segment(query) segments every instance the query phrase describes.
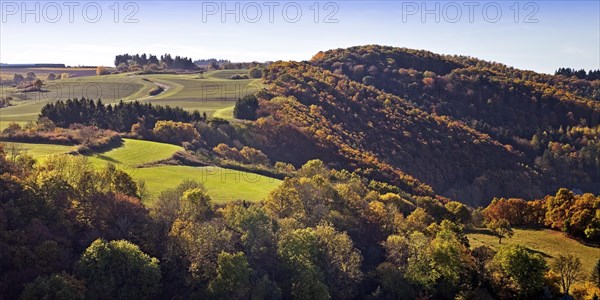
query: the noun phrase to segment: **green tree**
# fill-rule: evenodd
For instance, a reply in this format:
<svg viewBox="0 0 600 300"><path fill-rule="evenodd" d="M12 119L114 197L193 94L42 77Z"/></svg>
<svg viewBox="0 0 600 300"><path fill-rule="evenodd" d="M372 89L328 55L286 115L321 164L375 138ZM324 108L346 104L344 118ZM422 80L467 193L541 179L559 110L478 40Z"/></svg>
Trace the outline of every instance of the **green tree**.
<svg viewBox="0 0 600 300"><path fill-rule="evenodd" d="M471 221L471 214L468 208L463 204L459 202L453 201L451 201L445 205L446 209L452 214L453 221L462 224L469 224Z"/></svg>
<svg viewBox="0 0 600 300"><path fill-rule="evenodd" d="M492 260L506 276L507 275L516 285L520 296L526 298L539 294L543 288L544 284L544 276L548 268L546 262L542 256L536 253L532 254L525 247L518 245L507 245L500 248Z"/></svg>
<svg viewBox="0 0 600 300"><path fill-rule="evenodd" d="M210 296L211 295L216 299L247 299L250 291L250 277L252 271L243 252L232 253L221 252L218 256L216 275L210 282L208 288Z"/></svg>
<svg viewBox="0 0 600 300"><path fill-rule="evenodd" d="M474 262L469 254L469 250L462 242L460 234L456 232L452 225L456 225L444 219L440 229L431 243L431 253L433 260L435 270L440 274L440 278L437 283L437 292L441 295L451 295L456 293L462 278L466 278L470 269L474 269Z"/></svg>
<svg viewBox="0 0 600 300"><path fill-rule="evenodd" d="M45 277L39 277L34 281L26 285L20 297L23 300L36 300L40 299L49 300L76 300L80 299L83 300L85 295L85 287L84 283L67 274L58 274Z"/></svg>
<svg viewBox="0 0 600 300"><path fill-rule="evenodd" d="M195 223L199 223L208 220L212 216L213 212L212 202L210 197L204 188L193 188L183 193L181 200L181 206L179 212L179 219L189 221Z"/></svg>
<svg viewBox="0 0 600 300"><path fill-rule="evenodd" d="M514 233L512 228L509 223L506 219L501 219L497 220L493 220L487 223L488 230L489 228L495 236L499 238L499 244L501 244L502 239L505 237L512 237Z"/></svg>
<svg viewBox="0 0 600 300"><path fill-rule="evenodd" d="M417 207L406 219L409 226L408 227L413 230L422 232L425 231L428 226L434 221L433 217L426 212L423 208Z"/></svg>
<svg viewBox="0 0 600 300"><path fill-rule="evenodd" d="M282 234L278 243L278 255L283 265L282 273L287 275L286 291L295 299L329 299L330 295L326 286L323 281L323 273L317 265L318 253L319 253L318 238L312 228L298 229Z"/></svg>
<svg viewBox="0 0 600 300"><path fill-rule="evenodd" d="M566 255L566 256L561 254L553 261L551 265L551 269L560 276L561 280L561 285L564 293L568 295L571 284L581 279L582 277L581 270L582 264L579 258L577 258L570 254Z"/></svg>
<svg viewBox="0 0 600 300"><path fill-rule="evenodd" d="M256 120L257 118L256 112L259 106L258 99L253 95L247 95L237 101L235 105L233 114L235 118L240 119L252 120Z"/></svg>
<svg viewBox="0 0 600 300"><path fill-rule="evenodd" d="M191 275L190 281L190 285L195 286L199 284L203 285L216 275L218 255L222 252L233 252L233 233L217 220L213 221L199 223L188 220L184 220L177 218L174 223L169 234L169 243L167 257L173 261L182 260Z"/></svg>
<svg viewBox="0 0 600 300"><path fill-rule="evenodd" d="M137 299L150 298L157 295L161 289L161 274L158 259L149 256L141 251L136 245L124 240L108 242L99 238L85 250L76 266L77 275L84 279L88 289L85 298L94 299Z"/></svg>
<svg viewBox="0 0 600 300"><path fill-rule="evenodd" d="M190 180L185 180L174 188L161 192L153 204L151 214L154 219L162 226L162 230L168 233L170 230L173 223L177 217L181 208L181 199L186 191L197 188L204 189L203 184Z"/></svg>
<svg viewBox="0 0 600 300"><path fill-rule="evenodd" d="M275 247L275 238L272 221L264 209L254 204L248 207L235 203L229 203L222 211L224 219L230 228L241 234L240 239L250 262L255 266L265 268L268 272L273 264L273 259Z"/></svg>

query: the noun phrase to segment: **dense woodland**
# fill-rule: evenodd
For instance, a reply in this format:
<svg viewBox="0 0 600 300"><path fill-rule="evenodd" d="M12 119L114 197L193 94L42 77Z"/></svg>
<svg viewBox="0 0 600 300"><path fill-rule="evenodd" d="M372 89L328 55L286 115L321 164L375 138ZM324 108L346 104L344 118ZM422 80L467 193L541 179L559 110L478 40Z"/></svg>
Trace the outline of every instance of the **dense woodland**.
<svg viewBox="0 0 600 300"><path fill-rule="evenodd" d="M125 299L554 299L568 294L578 299L600 298L600 257L593 269L583 269L580 260L567 253L550 259L523 246L507 242L515 227L550 228L590 245L600 245L600 140L598 82L563 75L544 75L465 57L437 55L429 52L378 46L365 46L319 53L309 62L275 62L262 71L265 89L237 101L232 122L174 108L133 102L104 105L100 100L78 99L45 104L37 122L20 127L11 124L2 135L20 138L62 138L79 145L86 136L93 140L122 135L184 145L186 161L215 164L282 178L283 182L262 202L237 201L216 205L200 182L187 181L161 193L150 208L144 205L145 187L111 164L103 168L91 166L83 155L56 155L37 161L27 154L0 147L0 299ZM471 247L465 233L482 230L498 238L497 250L487 246Z"/></svg>
<svg viewBox="0 0 600 300"><path fill-rule="evenodd" d="M369 170L377 170L375 177L387 173L405 173L432 187L436 193L473 204L485 204L496 196L533 198L540 197L563 186L597 193L600 185L600 148L599 135L600 103L588 95L598 95L599 81L576 85L569 79L513 69L500 64L479 61L468 57L442 56L423 51L377 46L364 46L318 53L310 63L274 63L265 72L265 80L271 86L258 96L262 99L257 126L268 124L266 129L280 128L283 136L291 130L301 131L314 143L326 148L332 148L347 160L341 167L357 170L368 176ZM314 157L339 165L340 157L325 157L326 153L313 153ZM402 175L392 175L388 179L376 178L395 184ZM277 148L263 150L278 155ZM279 152L285 155L290 148Z"/></svg>
<svg viewBox="0 0 600 300"><path fill-rule="evenodd" d="M470 249L463 229L487 223L491 228L510 230L510 226L494 225L498 219L513 223L528 222L499 208L507 200L498 200L481 213L455 201L442 202L429 197L412 195L379 182L368 181L354 173L327 169L320 160L310 161L288 178L262 203L234 202L219 206L214 205L202 185L195 182L186 182L161 194L151 209L139 202L144 190L124 172L110 165L99 170L85 163L85 158L74 156L52 156L33 165L27 155L7 156L0 154L0 248L3 254L0 258L0 295L6 299L37 299L42 296L75 299L145 298L316 299L413 299L417 297L479 299L488 297L532 299L543 295L558 296L561 292L560 280L566 275L553 265L577 260L568 256L558 258L550 265L540 256L520 246L507 244L495 252L485 246ZM600 198L586 193L580 199L565 189L556 195L537 202L519 204L541 212L537 215L551 226L567 217L560 214L571 211L568 205L600 208ZM582 297L600 294L600 283L578 281L561 290ZM598 234L600 218L596 218L593 224L583 224L586 233ZM596 271L578 269L579 274L594 274L600 270L600 261ZM580 225L570 222L572 229Z"/></svg>

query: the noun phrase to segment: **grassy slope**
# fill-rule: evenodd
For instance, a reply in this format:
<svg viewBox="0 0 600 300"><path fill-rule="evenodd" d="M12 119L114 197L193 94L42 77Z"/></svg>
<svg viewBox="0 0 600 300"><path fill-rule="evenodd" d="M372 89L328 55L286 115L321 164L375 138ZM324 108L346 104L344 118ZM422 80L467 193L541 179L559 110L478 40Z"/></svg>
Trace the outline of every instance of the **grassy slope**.
<svg viewBox="0 0 600 300"><path fill-rule="evenodd" d="M41 158L53 154L67 153L75 149L75 147L71 146L51 144L39 144L21 143L5 142L1 142L7 152L14 146L21 151L25 151L32 155L35 158Z"/></svg>
<svg viewBox="0 0 600 300"><path fill-rule="evenodd" d="M280 180L245 172L215 167L201 167L160 165L138 169L138 165L169 158L173 153L182 149L182 147L168 144L140 140L124 139L124 146L102 153L89 156L90 162L96 166L103 166L111 161L120 168L126 171L136 180L143 180L146 184L151 197L144 202L150 206L157 195L162 191L174 187L186 179L198 181L204 184L215 203L221 203L233 200L242 199L250 201L259 201L264 199L268 193L279 185ZM12 143L17 145L23 150L27 151L36 158L41 158L47 155L69 152L74 147L56 145L40 144Z"/></svg>
<svg viewBox="0 0 600 300"><path fill-rule="evenodd" d="M149 141L130 139L124 139L124 146L106 152L92 155L90 159L95 164L101 164L109 162L121 165L124 167L136 167L139 165L152 162L166 159L172 156L173 153L177 151L183 150L183 148L179 146L168 144Z"/></svg>
<svg viewBox="0 0 600 300"><path fill-rule="evenodd" d="M135 179L145 181L152 199L158 195L163 190L174 187L186 179L194 180L203 183L215 203L221 203L234 200L241 199L252 201L262 201L268 194L268 193L279 185L280 180L246 172L214 167L167 166L158 166L150 168L138 168L130 172Z"/></svg>
<svg viewBox="0 0 600 300"><path fill-rule="evenodd" d="M197 74L189 75L176 75L164 74L144 75L143 78L169 86L168 90L156 96L143 99L143 101L150 102L154 104L165 105L178 106L188 110L198 110L202 112L206 112L209 116L222 109L232 109L236 100L248 94L255 93L261 86L260 82L256 79L238 80L227 79L233 74L245 74L246 70L225 70L219 71L208 72L202 75ZM225 113L225 118L232 118L230 117ZM224 117L221 113L220 117Z"/></svg>
<svg viewBox="0 0 600 300"><path fill-rule="evenodd" d="M600 248L596 248L584 245L575 240L565 236L562 232L546 229L515 229L513 238L503 239L503 244L511 244L511 243L523 245L531 250L539 253L543 256L550 262L560 254L572 254L580 258L583 264L583 270L585 275L590 275L593 266L600 257ZM498 238L491 235L486 229L475 233L470 233L467 235L469 239L471 247L476 247L482 245L487 245L494 249L498 249Z"/></svg>

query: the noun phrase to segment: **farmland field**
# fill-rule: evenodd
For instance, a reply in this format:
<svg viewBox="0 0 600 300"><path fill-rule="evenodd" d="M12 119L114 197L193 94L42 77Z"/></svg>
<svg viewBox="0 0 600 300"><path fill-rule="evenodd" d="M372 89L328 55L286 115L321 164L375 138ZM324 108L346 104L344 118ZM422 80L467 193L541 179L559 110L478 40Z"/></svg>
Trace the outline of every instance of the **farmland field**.
<svg viewBox="0 0 600 300"><path fill-rule="evenodd" d="M96 99L102 99L104 103L113 103L120 100L127 101L137 100L159 105L178 106L190 111L197 110L211 116L214 112L219 112L217 116L228 119L233 119L232 111L235 101L239 98L257 91L261 86L259 79L251 79L233 80L228 78L235 74L245 74L248 70L223 70L208 72L204 74L187 74L183 75L167 74L136 75L124 74L78 77L62 80L48 81L43 88L45 92L34 92L22 93L17 91L13 88L4 86L0 91L0 97L12 97L12 106L0 109L0 129L4 129L10 122L22 123L36 120L41 108L47 103L59 100L82 97ZM149 91L157 87L157 83L167 87L165 91L155 96L149 96Z"/></svg>
<svg viewBox="0 0 600 300"><path fill-rule="evenodd" d="M159 165L148 167L139 167L140 165L169 158L174 153L183 149L182 147L173 145L148 141L129 139L124 139L124 146L105 152L88 156L89 160L94 166L101 167L108 163L113 163L130 174L136 180L141 180L145 182L149 193L149 199L145 199L145 204L150 206L159 193L169 188L173 188L186 179L193 180L203 183L215 203L222 203L238 199L242 199L250 201L259 201L265 198L269 192L279 185L280 180L264 176L246 172L209 166L205 167L198 167L171 165ZM19 149L29 152L36 158L42 158L48 155L66 153L74 149L74 146L22 143L6 143L17 145Z"/></svg>
<svg viewBox="0 0 600 300"><path fill-rule="evenodd" d="M56 75L60 75L66 72L71 77L75 77L96 76L96 68L79 68L75 67L63 68L46 68L42 67L38 68L24 68L4 67L0 67L0 78L3 80L12 80L15 74L20 74L24 75L30 72L34 72L38 78L42 79L46 79L49 74L52 73Z"/></svg>
<svg viewBox="0 0 600 300"><path fill-rule="evenodd" d="M502 244L520 244L535 252L539 253L550 262L560 254L571 254L581 259L583 266L583 270L586 275L591 273L592 268L600 256L600 248L588 246L566 236L562 232L546 229L514 229L514 236L511 238L506 238L502 240ZM492 235L486 230L479 230L476 232L466 234L472 248L483 245L488 246L495 250L499 247L498 238Z"/></svg>

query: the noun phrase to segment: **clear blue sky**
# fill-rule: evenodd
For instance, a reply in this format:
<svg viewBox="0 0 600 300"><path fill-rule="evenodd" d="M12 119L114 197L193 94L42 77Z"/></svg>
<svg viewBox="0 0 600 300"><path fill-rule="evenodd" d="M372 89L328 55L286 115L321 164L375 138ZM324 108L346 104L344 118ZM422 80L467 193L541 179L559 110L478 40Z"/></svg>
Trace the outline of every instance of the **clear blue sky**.
<svg viewBox="0 0 600 300"><path fill-rule="evenodd" d="M75 6L59 1L1 1L0 46L0 61L4 63L64 63L70 65L112 65L115 54L128 53L168 53L196 58L226 58L234 61L305 60L321 50L367 44L379 44L430 50L439 53L468 55L504 63L515 67L549 73L562 66L600 69L600 1L469 1L465 2L427 1L320 1L318 17L314 1L258 1L254 2L242 1L131 1L119 2L119 15L115 14L114 1L84 1ZM126 16L137 10L130 20L138 23L125 23ZM223 9L234 10L229 14L223 15ZM25 15L23 8L34 11ZM296 19L298 9L303 16ZM102 15L96 17L98 8ZM338 22L328 24L325 20ZM257 16L257 7L262 14ZM424 10L433 11L424 15Z"/></svg>

